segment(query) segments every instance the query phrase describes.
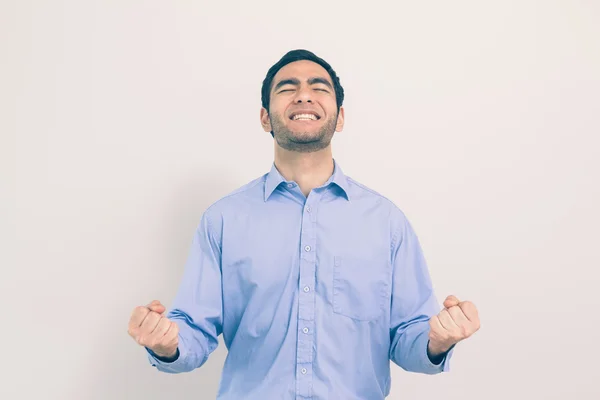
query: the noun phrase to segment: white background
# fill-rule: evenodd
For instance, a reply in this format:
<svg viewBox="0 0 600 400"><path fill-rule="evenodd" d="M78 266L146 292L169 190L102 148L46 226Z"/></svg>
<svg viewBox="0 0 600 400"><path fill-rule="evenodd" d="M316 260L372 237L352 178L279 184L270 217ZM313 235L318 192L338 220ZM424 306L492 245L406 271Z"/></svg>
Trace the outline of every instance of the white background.
<svg viewBox="0 0 600 400"><path fill-rule="evenodd" d="M451 293L474 302L480 310L482 330L457 346L449 374L430 376L412 374L393 366L391 399L599 399L599 323L600 125L600 1L324 1L320 2L248 1L13 1L1 1L0 16L0 148L1 198L0 251L2 310L0 399L214 399L226 350L222 344L204 367L188 374L170 375L157 372L147 362L144 351L126 334L130 310L155 298L171 304L195 228L204 209L223 195L268 171L273 158L273 139L259 127L260 85L269 67L290 49L309 49L332 64L346 90L346 128L333 139L334 155L347 174L393 200L409 217L421 240L439 299Z"/></svg>

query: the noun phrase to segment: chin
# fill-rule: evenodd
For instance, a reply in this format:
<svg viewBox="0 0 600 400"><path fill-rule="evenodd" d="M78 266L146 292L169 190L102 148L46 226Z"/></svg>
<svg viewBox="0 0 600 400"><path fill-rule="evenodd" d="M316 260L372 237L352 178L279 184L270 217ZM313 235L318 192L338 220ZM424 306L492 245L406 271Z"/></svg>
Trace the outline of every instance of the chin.
<svg viewBox="0 0 600 400"><path fill-rule="evenodd" d="M308 141L319 140L321 137L320 132L293 132L293 137L299 140Z"/></svg>

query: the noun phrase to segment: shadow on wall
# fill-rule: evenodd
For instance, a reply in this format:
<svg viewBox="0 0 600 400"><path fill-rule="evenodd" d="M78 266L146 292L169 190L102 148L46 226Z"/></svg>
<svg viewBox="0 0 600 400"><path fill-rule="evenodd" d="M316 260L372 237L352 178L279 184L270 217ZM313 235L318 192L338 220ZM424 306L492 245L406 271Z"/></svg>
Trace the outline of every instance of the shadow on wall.
<svg viewBox="0 0 600 400"><path fill-rule="evenodd" d="M114 313L107 313L109 319L98 322L106 324L111 328L102 328L102 332L111 332L110 337L99 339L97 345L91 345L92 352L89 356L88 371L81 374L86 381L72 383L78 391L68 398L80 400L97 399L107 400L134 399L154 400L175 399L179 400L190 399L199 400L216 398L222 369L227 353L221 336L219 340L219 345L202 367L189 373L171 374L161 372L151 366L147 359L145 349L135 343L127 333L127 322L133 307L123 306L129 299L124 299ZM160 286L162 301L168 309L179 285L185 260L192 240L191 234L196 228L205 209L215 201L237 187L233 180L226 177L206 173L202 176L196 176L183 181L166 204L167 210L161 214L165 220L159 233L160 239L165 241L165 248L156 252L158 257L166 258L157 260L153 272L159 280L164 277ZM146 294L154 291L136 287L137 292ZM119 292L110 295L120 296Z"/></svg>

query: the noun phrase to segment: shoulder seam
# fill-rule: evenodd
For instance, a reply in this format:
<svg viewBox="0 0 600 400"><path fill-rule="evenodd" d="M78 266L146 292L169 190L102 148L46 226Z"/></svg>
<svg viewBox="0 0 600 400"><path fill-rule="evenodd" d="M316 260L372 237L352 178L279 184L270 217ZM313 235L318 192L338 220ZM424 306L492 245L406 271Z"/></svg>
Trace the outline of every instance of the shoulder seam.
<svg viewBox="0 0 600 400"><path fill-rule="evenodd" d="M241 194L253 188L257 185L265 181L265 175L254 179L254 184L247 184L235 190L230 193L223 196L213 202L205 209L205 214L214 207L220 202L228 198L236 195Z"/></svg>
<svg viewBox="0 0 600 400"><path fill-rule="evenodd" d="M390 203L395 207L399 209L392 200L380 193L355 180L352 178L347 176L346 178L352 183L364 190L365 190L374 195L383 199L384 199Z"/></svg>

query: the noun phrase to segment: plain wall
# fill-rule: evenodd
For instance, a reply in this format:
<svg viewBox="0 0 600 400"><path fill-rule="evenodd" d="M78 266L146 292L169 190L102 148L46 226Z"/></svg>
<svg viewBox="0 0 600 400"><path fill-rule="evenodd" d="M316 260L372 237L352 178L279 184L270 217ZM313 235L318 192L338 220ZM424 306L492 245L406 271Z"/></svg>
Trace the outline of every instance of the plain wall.
<svg viewBox="0 0 600 400"><path fill-rule="evenodd" d="M273 139L259 127L260 85L268 68L290 49L305 48L330 61L346 90L346 127L333 140L334 155L347 174L390 198L406 213L420 237L439 299L451 293L478 305L482 330L457 346L449 374L422 376L393 367L391 399L599 399L600 217L600 1L573 1L285 2L281 1L213 2L125 1L11 1L0 2L1 68L1 286L2 301L0 399L214 399L226 351L222 343L205 366L189 374L160 374L148 364L145 353L126 333L130 310L155 298L171 305L195 228L207 205L270 169L273 157Z"/></svg>

